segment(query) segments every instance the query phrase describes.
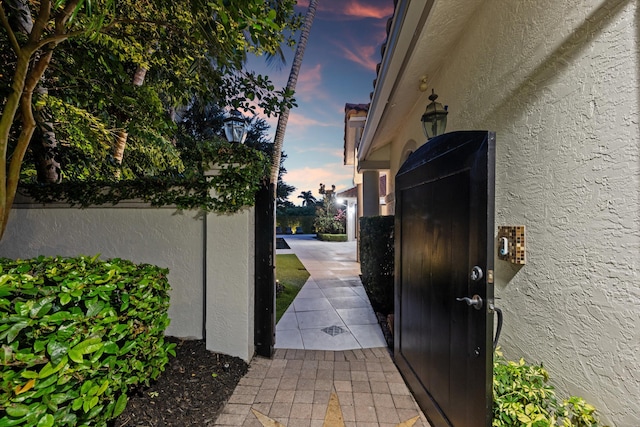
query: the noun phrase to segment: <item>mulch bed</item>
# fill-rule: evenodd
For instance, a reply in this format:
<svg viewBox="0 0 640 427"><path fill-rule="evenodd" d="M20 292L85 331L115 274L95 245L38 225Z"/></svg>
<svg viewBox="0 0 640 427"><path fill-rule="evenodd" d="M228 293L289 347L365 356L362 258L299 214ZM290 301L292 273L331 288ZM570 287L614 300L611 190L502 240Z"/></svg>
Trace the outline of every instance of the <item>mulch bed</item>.
<svg viewBox="0 0 640 427"><path fill-rule="evenodd" d="M205 426L213 423L222 410L224 405L231 395L240 379L246 374L248 366L244 361L238 358L206 351L204 340L183 340L168 338L172 342L176 343L176 357L170 360L161 376L147 388L130 390L128 406L112 425L116 427L128 427Z"/></svg>

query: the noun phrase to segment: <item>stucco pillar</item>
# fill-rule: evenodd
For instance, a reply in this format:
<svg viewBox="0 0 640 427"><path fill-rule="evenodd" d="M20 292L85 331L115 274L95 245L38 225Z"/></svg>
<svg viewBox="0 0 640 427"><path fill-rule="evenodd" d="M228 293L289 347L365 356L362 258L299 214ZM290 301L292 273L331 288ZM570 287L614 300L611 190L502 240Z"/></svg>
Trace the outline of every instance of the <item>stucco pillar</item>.
<svg viewBox="0 0 640 427"><path fill-rule="evenodd" d="M363 177L363 216L376 216L380 214L379 205L379 171L365 171L362 173Z"/></svg>
<svg viewBox="0 0 640 427"><path fill-rule="evenodd" d="M250 207L233 214L224 214L208 213L205 219L205 282L206 286L205 305L205 340L207 350L213 351L239 357L249 363L255 352L254 338L255 326L254 322L255 312L255 207ZM219 173L218 165L214 165L209 171L205 172L205 176L213 176Z"/></svg>
<svg viewBox="0 0 640 427"><path fill-rule="evenodd" d="M356 215L356 199L348 199L346 205L347 203L347 218L346 222L347 226L346 228L347 236L347 241L354 241L356 237L357 218Z"/></svg>
<svg viewBox="0 0 640 427"><path fill-rule="evenodd" d="M231 215L220 215L210 212L206 218L206 299L206 349L239 357L248 362L253 357L254 345L255 253L254 217L256 209L250 208Z"/></svg>

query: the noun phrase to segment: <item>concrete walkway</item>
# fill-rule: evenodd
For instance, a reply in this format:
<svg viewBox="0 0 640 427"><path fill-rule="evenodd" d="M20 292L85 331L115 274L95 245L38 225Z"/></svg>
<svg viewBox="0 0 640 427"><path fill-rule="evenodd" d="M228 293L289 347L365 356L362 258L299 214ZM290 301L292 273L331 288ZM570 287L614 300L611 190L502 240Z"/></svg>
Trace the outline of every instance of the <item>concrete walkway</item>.
<svg viewBox="0 0 640 427"><path fill-rule="evenodd" d="M367 348L386 347L386 342L359 277L360 266L356 259L356 242L320 242L312 235L294 235L284 237L292 250L288 251L278 251L278 253L294 252L311 275L291 305L279 321L276 328L276 348L322 350L343 350Z"/></svg>
<svg viewBox="0 0 640 427"><path fill-rule="evenodd" d="M216 421L214 426L329 427L430 427L420 410L392 360L359 279L359 265L355 260L355 243L319 242L311 236L286 236L286 241L312 275L276 327L276 350L273 359L255 357L250 364L249 372L243 377L223 411Z"/></svg>

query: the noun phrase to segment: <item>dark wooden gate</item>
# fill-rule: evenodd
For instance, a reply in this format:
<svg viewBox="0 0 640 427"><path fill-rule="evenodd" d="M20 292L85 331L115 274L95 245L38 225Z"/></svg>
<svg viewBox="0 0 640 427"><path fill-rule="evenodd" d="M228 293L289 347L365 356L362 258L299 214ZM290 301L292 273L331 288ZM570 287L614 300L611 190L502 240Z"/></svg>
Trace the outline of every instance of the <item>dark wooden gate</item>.
<svg viewBox="0 0 640 427"><path fill-rule="evenodd" d="M255 307L254 342L257 354L264 357L269 357L273 355L275 340L275 210L275 184L265 185L256 193L255 216Z"/></svg>
<svg viewBox="0 0 640 427"><path fill-rule="evenodd" d="M492 398L492 346L493 320L490 307L493 301L494 193L495 134L484 130L448 133L432 139L413 153L401 168L396 177L396 273L395 300L395 356L397 364L433 427L449 426L460 427L491 426Z"/></svg>

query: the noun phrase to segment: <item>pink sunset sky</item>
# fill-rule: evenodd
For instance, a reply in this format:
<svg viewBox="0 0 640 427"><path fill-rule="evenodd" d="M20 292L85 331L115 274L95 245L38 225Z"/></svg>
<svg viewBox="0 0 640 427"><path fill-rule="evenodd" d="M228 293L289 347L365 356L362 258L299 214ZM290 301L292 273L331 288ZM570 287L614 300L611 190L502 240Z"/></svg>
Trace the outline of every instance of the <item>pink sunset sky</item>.
<svg viewBox="0 0 640 427"><path fill-rule="evenodd" d="M329 185L335 184L338 192L352 186L352 166L343 166L344 107L346 103L368 103L373 87L376 64L381 61L380 48L386 37L386 22L393 12L393 0L320 0L309 38L296 89L297 106L291 110L284 141L284 150L288 157L284 164L288 172L284 177L285 182L297 188L288 199L295 204L302 202L297 197L301 191L311 191L318 198L319 183ZM248 67L269 76L278 87L285 87L294 51L286 49L287 63L281 66L267 66L261 58L249 61ZM297 10L304 14L308 6L308 0L299 0ZM271 126L271 140L275 131L277 119L267 119Z"/></svg>

